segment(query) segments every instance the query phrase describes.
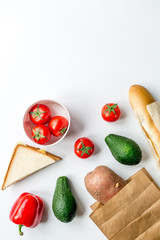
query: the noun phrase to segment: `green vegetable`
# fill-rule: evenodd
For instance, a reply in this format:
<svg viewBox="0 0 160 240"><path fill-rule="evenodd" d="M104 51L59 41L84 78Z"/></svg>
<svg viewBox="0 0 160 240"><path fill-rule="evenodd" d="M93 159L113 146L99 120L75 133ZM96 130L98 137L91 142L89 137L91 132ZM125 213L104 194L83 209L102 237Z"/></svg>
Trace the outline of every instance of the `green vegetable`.
<svg viewBox="0 0 160 240"><path fill-rule="evenodd" d="M70 184L69 186L68 178L64 176L57 178L57 181L55 190L52 203L52 208L53 212L57 219L61 221L62 222L68 223L68 222L72 221L76 214L77 206L76 201L71 191Z"/></svg>
<svg viewBox="0 0 160 240"><path fill-rule="evenodd" d="M140 148L137 144L137 143L133 141L133 140L126 137L113 134L109 134L105 139L105 141L109 148L112 154L117 161L123 164L128 165L134 165L138 164L141 160L142 156L142 153Z"/></svg>

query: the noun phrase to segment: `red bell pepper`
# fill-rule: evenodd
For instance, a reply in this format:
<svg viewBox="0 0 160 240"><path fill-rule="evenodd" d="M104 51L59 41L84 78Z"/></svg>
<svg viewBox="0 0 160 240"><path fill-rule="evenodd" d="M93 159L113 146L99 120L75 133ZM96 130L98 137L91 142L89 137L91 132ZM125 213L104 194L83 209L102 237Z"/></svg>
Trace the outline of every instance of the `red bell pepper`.
<svg viewBox="0 0 160 240"><path fill-rule="evenodd" d="M22 233L21 229L23 225L27 227L33 228L37 226L40 222L42 218L44 208L44 204L41 198L32 194L28 193L25 193L21 194L12 207L9 217L12 222L19 225L19 234L22 235L23 235L23 231Z"/></svg>

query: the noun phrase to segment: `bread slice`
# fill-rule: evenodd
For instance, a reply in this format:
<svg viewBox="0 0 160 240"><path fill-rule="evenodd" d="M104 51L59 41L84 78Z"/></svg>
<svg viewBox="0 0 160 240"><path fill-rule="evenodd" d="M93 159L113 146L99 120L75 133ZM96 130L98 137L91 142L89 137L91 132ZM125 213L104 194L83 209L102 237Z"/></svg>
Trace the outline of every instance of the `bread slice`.
<svg viewBox="0 0 160 240"><path fill-rule="evenodd" d="M139 122L143 131L144 135L146 136L149 143L154 157L156 161L158 167L160 167L160 132L157 128L154 121L151 116L151 115L148 110L148 106L156 102L155 101L155 100L151 94L147 89L140 85L134 85L130 87L129 92L129 97L130 103L134 111L135 115Z"/></svg>
<svg viewBox="0 0 160 240"><path fill-rule="evenodd" d="M37 148L27 145L22 144L18 144L15 148L12 155L6 174L4 180L2 187L2 191L3 190L14 183L38 171L43 168L52 164L61 159L61 158L52 154L41 149Z"/></svg>

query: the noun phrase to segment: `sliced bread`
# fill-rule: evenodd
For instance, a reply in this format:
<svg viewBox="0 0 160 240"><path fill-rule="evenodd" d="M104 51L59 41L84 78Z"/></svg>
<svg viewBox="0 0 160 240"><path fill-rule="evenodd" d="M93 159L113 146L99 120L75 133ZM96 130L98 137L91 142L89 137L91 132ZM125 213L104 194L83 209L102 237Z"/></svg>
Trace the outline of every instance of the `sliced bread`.
<svg viewBox="0 0 160 240"><path fill-rule="evenodd" d="M15 148L12 155L6 174L4 180L2 187L2 191L3 190L14 183L38 171L43 168L52 164L61 159L61 158L52 154L41 149L37 148L27 145L22 144L18 144Z"/></svg>

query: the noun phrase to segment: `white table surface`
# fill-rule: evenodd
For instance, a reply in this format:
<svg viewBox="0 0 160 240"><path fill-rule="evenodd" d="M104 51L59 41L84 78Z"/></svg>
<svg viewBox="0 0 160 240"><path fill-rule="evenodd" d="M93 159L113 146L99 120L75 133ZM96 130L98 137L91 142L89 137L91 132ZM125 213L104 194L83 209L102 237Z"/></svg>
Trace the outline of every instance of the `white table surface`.
<svg viewBox="0 0 160 240"><path fill-rule="evenodd" d="M41 99L51 99L62 102L68 109L72 119L70 131L62 142L52 147L44 148L49 151L62 157L63 160L38 172L3 191L0 191L0 239L9 239L16 240L21 238L18 234L17 226L10 221L8 216L12 205L16 199L22 192L28 191L41 196L45 203L45 210L42 224L33 229L25 228L23 239L72 240L79 240L83 239L102 240L106 238L88 217L91 212L89 206L95 201L85 189L84 182L85 175L99 165L106 165L112 168L117 174L126 179L144 166L160 185L160 172L157 168L146 140L136 120L128 100L128 89L133 83L141 84L148 88L158 101L160 98L160 1L153 0L133 1L83 0L79 1L71 0L44 0L30 0L26 1L16 0L1 0L0 5L0 92L1 112L0 117L1 131L0 144L1 148L0 167L0 185L2 185L4 176L15 144L19 141L30 143L23 131L22 120L25 109L34 102ZM59 222L53 215L51 206L54 189L57 178L65 174L70 179L78 205L78 212L76 217L72 222L67 224ZM143 158L140 164L136 166L127 166L119 164L112 156L104 141L105 136L110 133L120 134L134 139L139 145L143 152ZM77 158L73 151L74 142L81 136L89 137L95 144L96 149L93 156L85 160ZM107 102L115 102L119 104L123 115L120 120L114 123L106 123L101 117L101 107Z"/></svg>

